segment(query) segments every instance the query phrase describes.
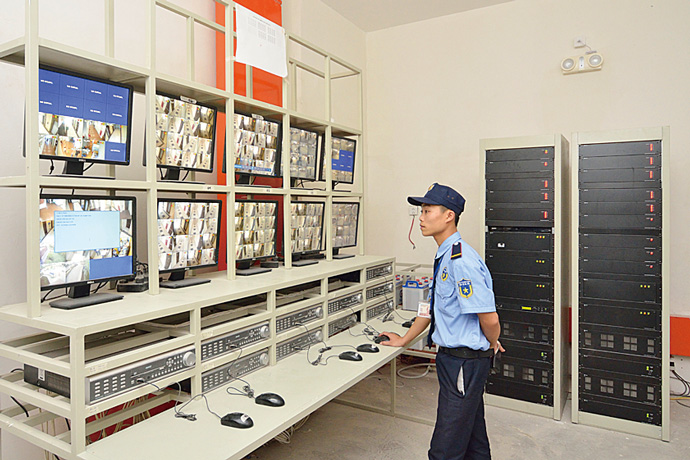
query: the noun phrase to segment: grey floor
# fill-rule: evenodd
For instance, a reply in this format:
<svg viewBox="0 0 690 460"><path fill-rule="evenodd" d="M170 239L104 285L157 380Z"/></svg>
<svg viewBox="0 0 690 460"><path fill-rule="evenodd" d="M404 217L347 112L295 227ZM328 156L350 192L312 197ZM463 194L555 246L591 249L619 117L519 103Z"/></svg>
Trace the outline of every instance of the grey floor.
<svg viewBox="0 0 690 460"><path fill-rule="evenodd" d="M571 423L569 402L563 420L559 421L488 406L486 417L493 458L497 460L549 460L565 458L570 460L631 459L660 460L690 460L690 409L682 406L673 401L671 405L671 442L664 442ZM254 460L390 460L425 459L433 427L332 402L312 414L304 426L294 433L288 445L272 441L246 458ZM436 376L433 372L421 379L398 379L398 411L406 414L431 420L435 418L437 387ZM341 398L384 408L390 400L389 392L390 372L386 366L344 394ZM424 369L410 369L409 374L420 373Z"/></svg>

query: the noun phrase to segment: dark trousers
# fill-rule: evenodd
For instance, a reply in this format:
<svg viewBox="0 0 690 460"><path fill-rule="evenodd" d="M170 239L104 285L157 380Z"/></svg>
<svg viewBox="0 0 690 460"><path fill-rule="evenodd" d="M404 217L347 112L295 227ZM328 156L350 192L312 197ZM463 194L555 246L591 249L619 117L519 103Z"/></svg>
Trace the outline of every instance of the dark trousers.
<svg viewBox="0 0 690 460"><path fill-rule="evenodd" d="M484 415L483 393L490 367L490 358L462 359L439 351L436 358L436 366L440 388L439 393L436 423L428 455L430 460L485 460L491 457ZM464 395L458 388L458 377L462 368L464 384Z"/></svg>

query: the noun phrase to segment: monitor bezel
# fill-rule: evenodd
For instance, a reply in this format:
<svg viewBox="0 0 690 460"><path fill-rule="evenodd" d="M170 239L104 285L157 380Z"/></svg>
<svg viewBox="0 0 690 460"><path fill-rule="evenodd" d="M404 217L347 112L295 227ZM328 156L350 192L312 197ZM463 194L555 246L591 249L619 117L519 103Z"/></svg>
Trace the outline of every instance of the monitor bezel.
<svg viewBox="0 0 690 460"><path fill-rule="evenodd" d="M340 140L344 140L354 142L353 161L353 168L352 181L341 181L332 179L332 183L343 184L348 184L353 185L355 180L355 172L357 153L357 148L358 140L340 136L331 136L331 140L337 139ZM319 169L319 181L326 181L325 174L326 149L325 140L322 143L322 156ZM329 158L332 160L329 154Z"/></svg>
<svg viewBox="0 0 690 460"><path fill-rule="evenodd" d="M353 245L336 246L333 243L332 249L341 249L348 248L357 247L358 241L359 227L360 207L360 203L357 201L352 202L348 201L333 201L331 205L338 205L342 204L344 205L349 204L357 206L357 211L355 227L355 241ZM335 233L332 220L331 221L331 230L334 232L332 240L335 236ZM331 213L331 220L333 217L333 213Z"/></svg>
<svg viewBox="0 0 690 460"><path fill-rule="evenodd" d="M317 148L315 153L316 159L314 178L310 178L294 176L290 173L290 179L293 180L293 179L303 181L315 182L322 181L322 179L319 179L320 159L322 163L323 148L325 136L321 133L315 130L311 129L304 128L299 126L290 126L290 129L297 129L311 133L317 134ZM291 161L292 153L290 148L289 157ZM319 143L321 144L319 148ZM291 137L290 140L291 143Z"/></svg>
<svg viewBox="0 0 690 460"><path fill-rule="evenodd" d="M212 145L211 150L210 169L197 168L193 168L181 166L161 165L156 161L156 167L159 169L200 172L205 173L213 173L215 164L216 141L217 135L217 121L219 109L211 105L202 103L195 100L194 104L210 109L214 110L214 116L213 114L214 124L213 133L211 141ZM156 96L161 96L187 103L191 103L182 99L183 95L177 96L162 92L156 92ZM146 154L144 154L144 166L146 166ZM156 136L159 130L154 129Z"/></svg>
<svg viewBox="0 0 690 460"><path fill-rule="evenodd" d="M242 199L236 199L235 202L238 203L272 203L276 205L276 213L275 232L274 251L273 255L240 259L238 258L235 259L236 264L242 262L248 262L253 265L254 262L273 258L278 257L278 243L277 245L278 237L278 214L280 203L278 200L264 200ZM237 235L237 230L234 230L234 234Z"/></svg>
<svg viewBox="0 0 690 460"><path fill-rule="evenodd" d="M57 289L96 284L123 279L132 279L136 276L137 250L137 220L136 197L130 196L85 195L68 195L48 193L40 195L39 199L54 199L77 200L101 200L106 199L131 201L132 205L132 274L104 278L60 284L61 285L49 285L40 287L40 291L47 291ZM42 265L39 260L39 277Z"/></svg>
<svg viewBox="0 0 690 460"><path fill-rule="evenodd" d="M128 166L131 161L132 120L133 112L133 100L134 86L123 83L113 82L113 81L76 72L69 70L47 65L39 65L39 70L45 70L101 83L128 89L129 93L127 120L127 136L125 144L125 161L104 160L84 158L67 157L55 155L44 155L39 152L39 159L55 160L76 163L106 164L124 166ZM41 111L39 106L38 114L45 113Z"/></svg>
<svg viewBox="0 0 690 460"><path fill-rule="evenodd" d="M245 175L257 177L279 178L283 177L281 163L282 159L283 135L283 121L269 118L259 114L253 114L242 111L233 111L233 124L235 114L244 116L254 118L254 115L261 116L264 120L276 123L278 124L278 133L277 140L276 159L274 169L274 174L263 174L236 170L233 162L232 169L232 174ZM227 151L228 137L226 131L224 146L223 163L222 172L228 175L227 160ZM233 153L235 143L233 138L231 142L233 145Z"/></svg>
<svg viewBox="0 0 690 460"><path fill-rule="evenodd" d="M158 198L156 208L156 222L157 226L160 219L158 216L158 204L162 202L207 203L219 203L217 238L217 246L215 249L215 263L202 265L189 266L180 268L162 269L159 268L159 273L163 274L175 272L186 272L197 269L215 267L219 265L220 257L220 237L223 218L222 215L222 200L214 199L188 199L166 198ZM159 247L157 264L160 262L160 249ZM158 246L158 240L154 243Z"/></svg>
<svg viewBox="0 0 690 460"><path fill-rule="evenodd" d="M325 225L325 209L326 201L291 201L290 204L322 204L322 212L321 233L320 244L321 248L317 250L313 250L293 252L291 248L290 250L292 255L299 255L297 256L319 254L326 250L325 245L324 227ZM286 251L286 246L284 241L283 244L283 251ZM292 246L293 239L289 239ZM292 219L292 215L290 215L290 219ZM292 226L290 226L291 232L292 230Z"/></svg>

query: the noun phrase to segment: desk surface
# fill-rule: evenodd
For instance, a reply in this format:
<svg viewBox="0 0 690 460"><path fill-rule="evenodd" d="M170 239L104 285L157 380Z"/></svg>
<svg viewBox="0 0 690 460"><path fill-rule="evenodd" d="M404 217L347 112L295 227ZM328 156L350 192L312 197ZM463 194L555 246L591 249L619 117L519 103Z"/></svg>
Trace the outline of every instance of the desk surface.
<svg viewBox="0 0 690 460"><path fill-rule="evenodd" d="M286 401L285 406L276 408L257 405L251 399L241 396L231 396L226 393L227 384L206 394L212 410L222 416L231 412L244 412L255 421L251 429L238 429L222 426L219 419L207 411L202 397L183 408L183 412L196 414L198 421L192 422L175 417L172 409L91 445L80 457L86 460L120 460L124 458L158 460L201 458L209 460L241 459L290 426L333 399L403 352L403 348L379 346L380 353L362 353L364 360L357 362L340 360L337 356L340 352L353 348L337 347L324 353L324 357L333 356L326 365L314 366L308 363L305 350L295 354L274 365L257 371L246 376L245 380L250 383L256 394L271 392L279 393ZM330 345L358 345L369 341L365 336L355 337L345 331L325 341ZM400 325L373 319L368 323L377 330L403 333L407 330ZM309 356L312 360L318 357L319 344L312 346ZM361 323L351 329L352 334L360 334L364 328ZM406 317L412 317L414 313L399 311ZM242 382L235 381L229 385L238 386ZM401 322L398 315L395 322Z"/></svg>

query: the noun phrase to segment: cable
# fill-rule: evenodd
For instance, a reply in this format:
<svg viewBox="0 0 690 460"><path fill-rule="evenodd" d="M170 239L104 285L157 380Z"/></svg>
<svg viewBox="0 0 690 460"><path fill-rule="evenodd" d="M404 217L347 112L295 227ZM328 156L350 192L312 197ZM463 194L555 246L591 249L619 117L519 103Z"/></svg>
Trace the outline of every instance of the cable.
<svg viewBox="0 0 690 460"><path fill-rule="evenodd" d="M413 229L414 225L415 217L413 214L412 219L412 220L410 228L408 235L408 239L409 241L412 245L412 249L414 250L416 249L416 245L415 244L412 240L411 237L411 233Z"/></svg>
<svg viewBox="0 0 690 460"><path fill-rule="evenodd" d="M189 174L189 170L187 170L184 176L181 180L183 183L186 180Z"/></svg>
<svg viewBox="0 0 690 460"><path fill-rule="evenodd" d="M429 374L431 368L437 366L433 363L417 363L419 364L414 364L406 366L397 370L397 375L402 378L411 379L417 379L422 378ZM422 374L416 375L403 375L402 373L406 370L413 368L419 367L423 367L426 366L427 368Z"/></svg>

